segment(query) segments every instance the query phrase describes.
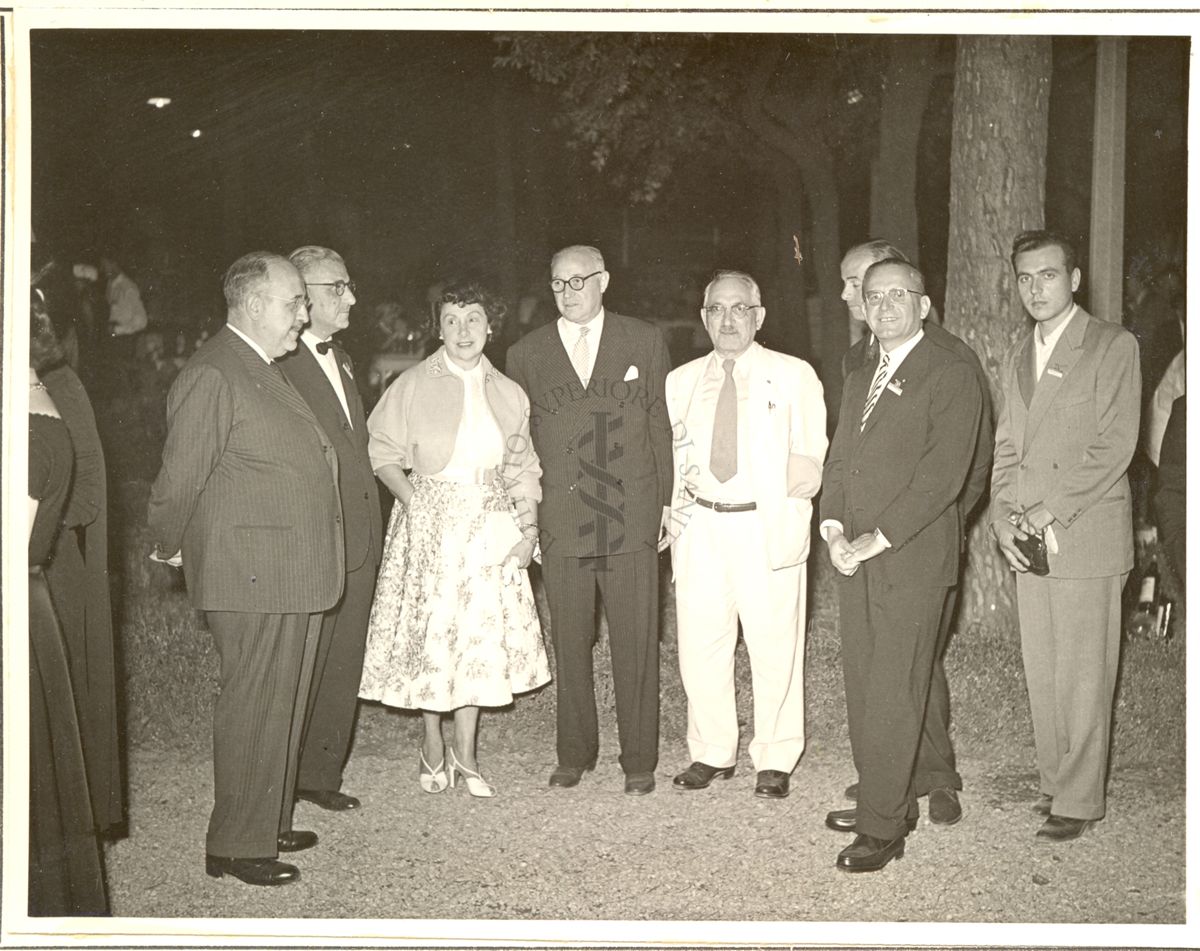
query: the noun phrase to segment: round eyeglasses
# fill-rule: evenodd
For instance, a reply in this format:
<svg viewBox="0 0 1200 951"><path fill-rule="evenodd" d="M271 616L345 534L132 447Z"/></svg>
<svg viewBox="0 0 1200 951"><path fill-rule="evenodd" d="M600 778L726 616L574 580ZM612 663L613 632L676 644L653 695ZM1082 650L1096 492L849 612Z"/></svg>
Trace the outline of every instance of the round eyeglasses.
<svg viewBox="0 0 1200 951"><path fill-rule="evenodd" d="M554 293L561 293L568 286L573 290L578 292L582 290L586 281L595 276L603 273L603 270L598 270L587 275L581 276L576 275L564 280L557 278L553 279L549 282L551 288Z"/></svg>
<svg viewBox="0 0 1200 951"><path fill-rule="evenodd" d="M306 282L306 287L321 286L332 287L336 295L342 297L348 287L352 294L356 294L356 285L354 281L344 280L338 280L333 282Z"/></svg>
<svg viewBox="0 0 1200 951"><path fill-rule="evenodd" d="M897 305L904 303L908 294L923 296L923 292L901 287L893 287L885 291L873 290L863 294L863 299L868 306L875 307L881 306L885 297Z"/></svg>

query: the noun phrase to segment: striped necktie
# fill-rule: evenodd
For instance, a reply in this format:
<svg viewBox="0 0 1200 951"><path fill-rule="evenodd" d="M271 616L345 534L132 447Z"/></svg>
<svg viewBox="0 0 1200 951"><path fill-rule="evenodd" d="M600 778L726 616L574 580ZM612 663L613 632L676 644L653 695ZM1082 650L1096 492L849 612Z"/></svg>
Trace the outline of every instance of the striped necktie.
<svg viewBox="0 0 1200 951"><path fill-rule="evenodd" d="M571 359L575 370L582 384L586 388L588 384L589 348L586 337L591 328L584 326L579 328L579 335L572 351Z"/></svg>
<svg viewBox="0 0 1200 951"><path fill-rule="evenodd" d="M860 431L864 428L867 421L882 392L887 373L889 358L887 352L881 352L879 366L873 380L863 412L860 424Z"/></svg>

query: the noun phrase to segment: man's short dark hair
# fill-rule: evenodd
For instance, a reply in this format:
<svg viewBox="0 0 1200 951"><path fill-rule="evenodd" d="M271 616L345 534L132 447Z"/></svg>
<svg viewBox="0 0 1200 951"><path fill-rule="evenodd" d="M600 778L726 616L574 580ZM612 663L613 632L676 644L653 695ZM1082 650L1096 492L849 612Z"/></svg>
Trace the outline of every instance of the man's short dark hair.
<svg viewBox="0 0 1200 951"><path fill-rule="evenodd" d="M240 309L248 295L260 284L269 280L269 265L276 260L287 263L287 259L277 253L266 251L255 251L244 255L235 261L226 271L223 280L223 291L227 307L231 312Z"/></svg>
<svg viewBox="0 0 1200 951"><path fill-rule="evenodd" d="M1059 246L1062 250L1067 274L1071 275L1077 266L1077 255L1074 245L1065 235L1052 230L1039 229L1023 231L1014 238L1010 259L1015 273L1016 271L1016 258L1019 254L1051 246Z"/></svg>

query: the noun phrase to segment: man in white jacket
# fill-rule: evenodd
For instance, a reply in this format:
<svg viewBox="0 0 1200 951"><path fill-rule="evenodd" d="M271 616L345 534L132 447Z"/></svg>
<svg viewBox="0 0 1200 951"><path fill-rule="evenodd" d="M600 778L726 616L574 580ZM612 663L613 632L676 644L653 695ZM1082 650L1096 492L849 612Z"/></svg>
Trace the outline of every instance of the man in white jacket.
<svg viewBox="0 0 1200 951"><path fill-rule="evenodd" d="M673 370L666 379L666 398L672 429L675 472L668 536L674 565L680 666L688 701L688 741L692 764L673 779L676 787L693 791L734 773L739 737L735 702L734 661L739 619L751 661L755 732L748 749L757 773L755 795L780 800L788 795L790 775L804 748L803 672L806 572L813 496L818 492L827 444L823 390L816 374L805 361L763 348L753 340L766 315L758 285L748 273L720 270L706 288L701 316L714 344L713 352Z"/></svg>

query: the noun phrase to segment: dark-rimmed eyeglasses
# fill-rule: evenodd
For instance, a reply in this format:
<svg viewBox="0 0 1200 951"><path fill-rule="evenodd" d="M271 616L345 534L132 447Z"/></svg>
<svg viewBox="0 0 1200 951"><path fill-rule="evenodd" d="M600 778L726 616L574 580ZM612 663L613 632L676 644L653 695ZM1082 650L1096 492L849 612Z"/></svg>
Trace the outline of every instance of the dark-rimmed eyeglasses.
<svg viewBox="0 0 1200 951"><path fill-rule="evenodd" d="M904 303L908 294L922 296L924 292L901 287L893 287L885 291L875 290L864 293L863 298L867 306L878 307L882 305L885 297L897 305Z"/></svg>
<svg viewBox="0 0 1200 951"><path fill-rule="evenodd" d="M267 293L264 296L277 300L286 302L291 310L298 313L302 311L307 311L311 303L310 299L305 295L298 295L294 297L284 297Z"/></svg>
<svg viewBox="0 0 1200 951"><path fill-rule="evenodd" d="M748 304L739 302L727 307L722 304L712 304L704 306L702 310L706 320L723 320L727 312L737 320L743 320L753 315L760 305Z"/></svg>
<svg viewBox="0 0 1200 951"><path fill-rule="evenodd" d="M354 281L344 280L338 280L333 282L306 282L306 287L321 286L332 287L336 295L340 297L344 295L346 289L348 288L352 294L356 294L356 285Z"/></svg>
<svg viewBox="0 0 1200 951"><path fill-rule="evenodd" d="M549 281L552 292L561 294L568 285L573 290L578 292L582 290L586 281L594 276L604 273L602 269L583 276L573 276L568 279L562 279L556 278Z"/></svg>

